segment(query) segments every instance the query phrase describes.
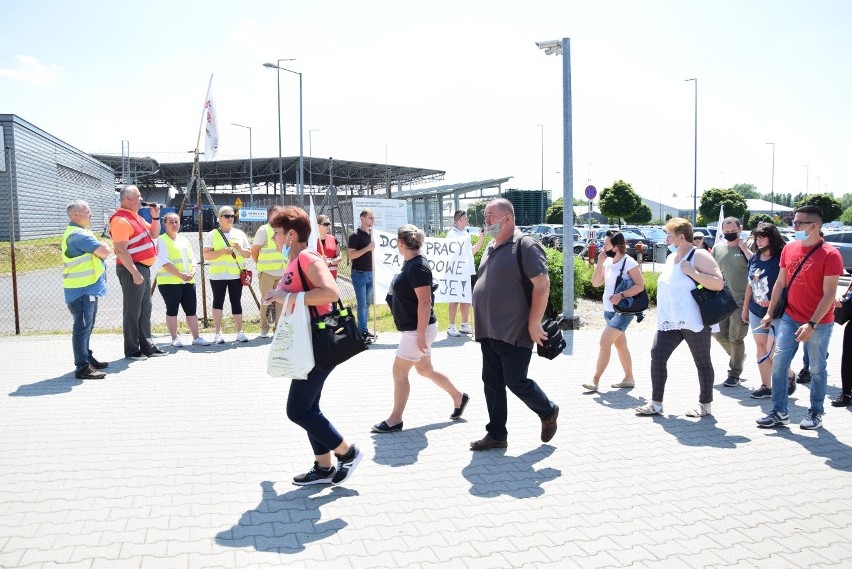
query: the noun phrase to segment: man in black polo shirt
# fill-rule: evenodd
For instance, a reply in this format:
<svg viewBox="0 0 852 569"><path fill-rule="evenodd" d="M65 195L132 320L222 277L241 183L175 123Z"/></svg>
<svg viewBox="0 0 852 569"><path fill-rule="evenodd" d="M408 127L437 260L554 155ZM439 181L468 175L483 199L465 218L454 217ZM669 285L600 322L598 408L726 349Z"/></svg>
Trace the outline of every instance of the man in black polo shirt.
<svg viewBox="0 0 852 569"><path fill-rule="evenodd" d="M485 210L486 233L494 238L481 259L473 294L473 302L475 325L475 340L480 343L483 360L482 377L489 418L485 437L470 444L471 450L477 451L507 447L507 387L531 410L541 419L541 442L549 442L556 433L559 409L533 380L527 377L533 345L548 339L541 323L547 304L550 286L545 253L532 239L522 240L523 234L515 227L514 208L508 200L500 198L488 203ZM531 299L527 295L523 280L528 278L532 285ZM523 267L523 275L517 261L520 253Z"/></svg>
<svg viewBox="0 0 852 569"><path fill-rule="evenodd" d="M368 306L373 302L373 266L372 253L374 249L374 244L372 240L372 229L375 217L372 209L366 208L360 214L360 227L348 238L348 253L351 264L351 281L355 292L357 305L357 319L359 330L369 344L374 342L377 336L368 330Z"/></svg>

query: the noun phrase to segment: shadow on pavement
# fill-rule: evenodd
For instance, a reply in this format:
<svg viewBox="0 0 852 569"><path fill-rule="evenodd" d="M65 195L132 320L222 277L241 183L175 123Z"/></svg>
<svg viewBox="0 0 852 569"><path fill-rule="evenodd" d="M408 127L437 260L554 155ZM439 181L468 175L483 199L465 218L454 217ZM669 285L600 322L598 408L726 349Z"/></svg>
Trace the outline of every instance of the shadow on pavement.
<svg viewBox="0 0 852 569"><path fill-rule="evenodd" d="M273 482L265 481L261 483L262 493L262 500L256 508L244 513L237 524L227 530L220 532L215 539L217 544L229 547L252 547L259 551L291 554L303 551L307 544L332 536L348 525L344 520L338 518L320 522L320 507L343 497L359 496L357 491L338 487L332 488L330 492L320 496L315 496L326 489L326 485L302 487L280 495L274 489Z"/></svg>
<svg viewBox="0 0 852 569"><path fill-rule="evenodd" d="M717 427L717 420L712 415L697 419L684 419L670 415L666 417L658 416L652 416L653 421L660 426L668 433L674 436L681 445L699 447L734 448L739 444L749 443L751 439L740 435L730 436L726 435L727 431Z"/></svg>
<svg viewBox="0 0 852 569"><path fill-rule="evenodd" d="M543 444L537 448L517 457L508 456L505 449L495 449L483 451L472 451L471 463L463 469L462 474L471 483L470 494L479 497L487 498L505 495L520 499L543 496L545 490L540 486L561 476L561 471L553 468L545 468L535 471L534 464L552 455L555 450L554 446Z"/></svg>
<svg viewBox="0 0 852 569"><path fill-rule="evenodd" d="M428 447L428 440L426 434L430 431L442 429L458 423L464 423L464 420L455 421L449 420L444 422L432 424L390 433L374 433L372 437L374 442L374 462L378 464L395 467L411 465L416 463L420 452Z"/></svg>
<svg viewBox="0 0 852 569"><path fill-rule="evenodd" d="M19 386L16 391L9 393L9 397L31 397L49 395L56 395L71 392L73 388L83 384L83 380L76 379L73 371L61 376L44 380L31 384ZM86 380L89 381L105 381L103 380Z"/></svg>
<svg viewBox="0 0 852 569"><path fill-rule="evenodd" d="M595 401L605 407L616 409L632 409L643 404L645 401L630 394L636 389L631 390L619 389L606 392L585 392L591 395L595 396Z"/></svg>
<svg viewBox="0 0 852 569"><path fill-rule="evenodd" d="M824 426L816 431L816 437L800 435L796 433L790 428L784 427L775 429L767 436L782 438L795 442L801 445L812 454L826 459L826 465L832 468L846 472L852 472L852 447L838 441L834 434ZM800 430L797 426L791 425L796 431Z"/></svg>

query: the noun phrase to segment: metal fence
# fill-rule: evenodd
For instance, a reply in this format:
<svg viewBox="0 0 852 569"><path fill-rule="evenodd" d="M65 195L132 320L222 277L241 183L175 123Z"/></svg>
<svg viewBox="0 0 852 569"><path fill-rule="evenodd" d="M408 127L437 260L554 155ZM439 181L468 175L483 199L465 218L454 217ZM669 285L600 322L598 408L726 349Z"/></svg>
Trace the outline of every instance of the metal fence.
<svg viewBox="0 0 852 569"><path fill-rule="evenodd" d="M69 332L72 325L72 319L65 303L62 281L61 247L57 240L9 241L0 244L0 335ZM99 301L95 327L96 331L119 330L122 326L122 294L115 270L115 257L111 256L107 261L107 295ZM352 231L353 213L350 203L316 196L316 213L329 215L334 221L335 233L342 248L346 248L347 235ZM202 282L196 276L199 321L203 320L206 314L212 326L212 292L208 281ZM249 328L258 322L266 306L258 307L250 292L244 287L242 301L244 319ZM340 268L338 282L343 302L354 302L355 296L349 280L349 264L344 260ZM165 327L165 305L159 292L155 291L152 300L152 327ZM197 233L184 233L193 245L196 262L202 263ZM261 223L235 225L246 232L250 242ZM224 308L226 321L231 312L227 301ZM253 260L247 259L248 268L256 272ZM258 299L261 300L257 281L253 286ZM102 236L104 241L109 242L108 237Z"/></svg>

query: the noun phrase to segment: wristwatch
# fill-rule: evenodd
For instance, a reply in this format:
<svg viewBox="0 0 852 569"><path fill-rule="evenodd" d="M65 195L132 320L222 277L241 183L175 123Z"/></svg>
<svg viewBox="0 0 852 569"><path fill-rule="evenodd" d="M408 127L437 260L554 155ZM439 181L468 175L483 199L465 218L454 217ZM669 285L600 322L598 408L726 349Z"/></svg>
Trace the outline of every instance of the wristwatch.
<svg viewBox="0 0 852 569"><path fill-rule="evenodd" d="M815 330L817 324L813 321L808 321L807 324L808 324Z"/></svg>

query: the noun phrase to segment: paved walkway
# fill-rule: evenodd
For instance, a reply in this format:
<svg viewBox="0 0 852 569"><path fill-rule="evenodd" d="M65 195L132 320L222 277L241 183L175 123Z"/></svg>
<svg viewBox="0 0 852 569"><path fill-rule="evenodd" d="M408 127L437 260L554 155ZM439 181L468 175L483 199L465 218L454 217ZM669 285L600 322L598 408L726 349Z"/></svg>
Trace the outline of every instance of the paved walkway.
<svg viewBox="0 0 852 569"><path fill-rule="evenodd" d="M99 359L112 360L106 380L81 382L68 373L72 353L67 336L0 338L4 362L0 402L0 567L133 567L138 568L265 567L392 568L651 567L851 567L852 556L852 413L830 407L822 431L759 430L753 422L771 403L749 399L747 388L716 388L713 418L688 419L684 412L697 401L696 372L685 345L673 354L664 418L635 417L631 409L650 395L648 372L652 331L630 332L638 385L635 390L584 394L578 384L590 379L597 352L598 331L572 332L570 353L549 362L534 356L531 373L561 408L559 431L551 444L539 443L539 420L510 396L509 449L471 454L467 443L482 436L487 418L481 387L479 346L465 338L439 340L433 359L472 398L463 422L448 421L453 405L445 394L416 376L403 433L371 436L369 426L387 417L391 403L390 368L398 336L384 334L373 348L337 369L327 384L322 407L344 435L362 446L366 458L345 488L294 487L289 480L313 461L304 433L285 419L287 382L265 376L266 342L181 350L167 357L132 363L121 360L121 338L96 335L92 348ZM838 394L841 334L838 327L831 344L829 398ZM800 386L790 409L796 422L806 413L808 388ZM717 384L725 378L726 356L714 342ZM606 386L622 377L616 360L602 381ZM756 387L756 364L747 363L748 386Z"/></svg>

